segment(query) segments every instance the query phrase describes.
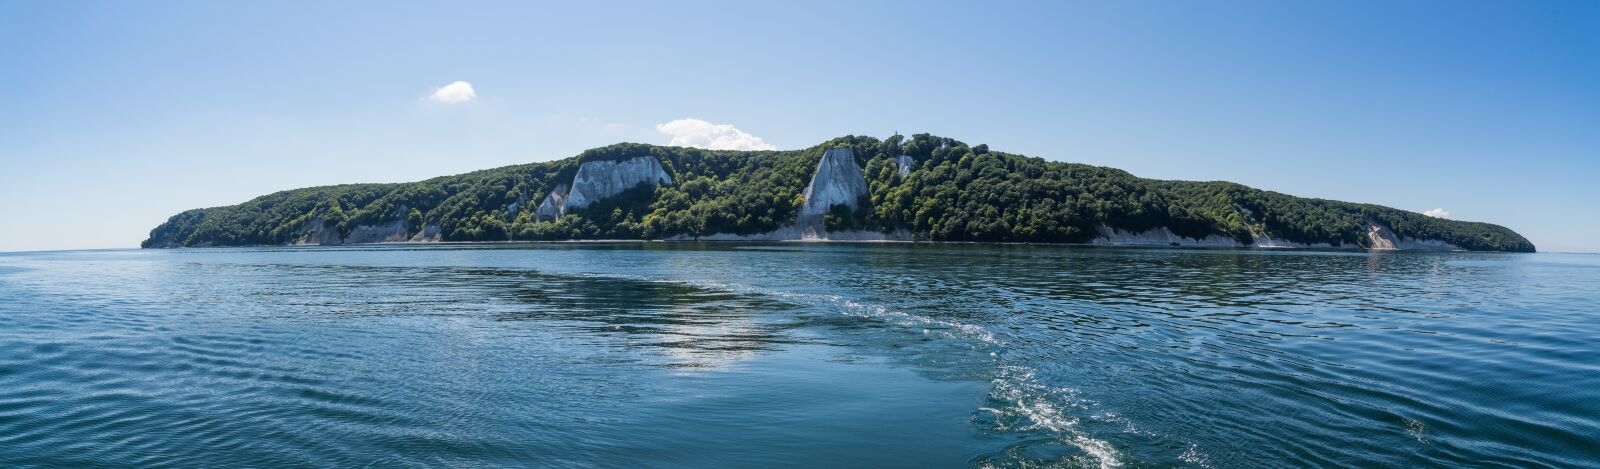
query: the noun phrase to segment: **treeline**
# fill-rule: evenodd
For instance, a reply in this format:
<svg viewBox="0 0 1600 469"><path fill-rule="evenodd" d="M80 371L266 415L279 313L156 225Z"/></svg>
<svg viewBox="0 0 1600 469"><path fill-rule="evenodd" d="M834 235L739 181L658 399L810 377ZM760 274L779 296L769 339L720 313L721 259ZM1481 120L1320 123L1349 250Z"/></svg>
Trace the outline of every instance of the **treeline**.
<svg viewBox="0 0 1600 469"><path fill-rule="evenodd" d="M269 245L296 243L316 224L345 236L357 227L403 221L412 234L433 225L444 241L554 240L559 239L652 239L769 232L795 221L803 202L803 192L825 149L840 146L852 148L868 182L869 194L855 211L839 205L824 218L829 229L903 231L925 240L1061 242L1088 242L1106 226L1136 233L1164 226L1185 237L1226 236L1248 245L1261 232L1286 241L1346 246L1363 244L1368 221L1380 222L1402 237L1439 239L1469 250L1533 251L1532 244L1511 230L1491 224L1444 220L1380 206L1295 197L1224 182L1157 181L1139 178L1118 169L1051 161L989 150L986 145L971 146L952 139L922 134L884 139L848 135L805 150L749 152L622 144L588 150L575 157L551 162L519 165L401 184L357 184L282 191L233 206L185 211L152 231L145 247ZM551 221L538 221L534 215L535 206L559 183L570 182L581 162L647 156L655 156L674 179L672 186L641 186ZM893 158L910 155L916 169L902 177Z"/></svg>

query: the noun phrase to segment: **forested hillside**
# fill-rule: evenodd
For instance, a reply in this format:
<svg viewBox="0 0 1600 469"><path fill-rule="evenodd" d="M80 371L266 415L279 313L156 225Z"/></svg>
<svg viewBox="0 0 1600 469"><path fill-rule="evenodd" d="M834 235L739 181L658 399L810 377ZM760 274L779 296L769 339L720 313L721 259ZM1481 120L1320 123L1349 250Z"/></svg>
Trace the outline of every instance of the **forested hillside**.
<svg viewBox="0 0 1600 469"><path fill-rule="evenodd" d="M804 201L803 193L826 148L849 147L862 168L870 193L855 210L837 204L827 218L827 229L909 233L914 240L961 241L1091 242L1107 227L1135 233L1166 227L1178 235L1197 239L1220 234L1247 246L1262 234L1296 243L1362 247L1371 223L1382 224L1400 237L1438 240L1466 250L1533 251L1533 245L1517 233L1497 225L1440 219L1381 206L1296 197L1225 182L1160 181L1139 178L1117 169L1052 161L993 151L985 145L970 146L956 140L921 134L906 138L841 137L805 150L749 152L622 144L588 150L575 157L550 162L519 165L401 184L356 184L299 189L270 194L238 205L185 211L153 230L144 247L276 245L304 242L315 229L333 230L341 240L362 227L389 224L413 234L434 232L443 241L690 238L720 234L752 235L771 232L794 222ZM571 180L582 162L654 155L674 181L668 185L643 185L549 221L534 216L535 205L559 184ZM907 154L913 163L904 176L894 159Z"/></svg>

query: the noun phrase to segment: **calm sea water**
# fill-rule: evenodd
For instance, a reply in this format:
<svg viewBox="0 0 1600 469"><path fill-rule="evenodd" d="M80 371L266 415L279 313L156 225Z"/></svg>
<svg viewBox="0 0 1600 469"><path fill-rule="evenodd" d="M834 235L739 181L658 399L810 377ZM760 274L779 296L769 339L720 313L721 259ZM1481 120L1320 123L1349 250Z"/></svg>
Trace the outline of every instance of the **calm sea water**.
<svg viewBox="0 0 1600 469"><path fill-rule="evenodd" d="M610 466L1142 467L1441 466L1600 466L1600 256L1123 249L1010 245L567 243L77 252L0 254L0 466Z"/></svg>

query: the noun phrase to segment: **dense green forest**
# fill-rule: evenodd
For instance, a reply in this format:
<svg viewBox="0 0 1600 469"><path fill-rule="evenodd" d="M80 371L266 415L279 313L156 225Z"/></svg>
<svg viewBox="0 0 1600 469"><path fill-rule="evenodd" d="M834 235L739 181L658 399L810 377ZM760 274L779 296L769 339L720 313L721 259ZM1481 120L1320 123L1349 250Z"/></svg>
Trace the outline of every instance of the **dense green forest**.
<svg viewBox="0 0 1600 469"><path fill-rule="evenodd" d="M338 232L341 239L361 226L401 222L411 234L435 226L442 241L601 239L648 239L765 233L794 222L803 203L803 193L826 148L849 147L862 167L871 194L854 210L839 204L826 218L827 228L907 232L918 240L951 241L1086 242L1096 237L1102 224L1135 233L1166 226L1183 237L1227 236L1247 245L1261 232L1286 241L1361 247L1369 221L1387 225L1397 236L1441 240L1469 250L1530 252L1535 247L1516 232L1496 225L1440 219L1380 206L1296 197L1225 182L1162 181L1139 178L1121 170L1008 154L920 133L909 138L841 137L808 149L792 151L720 151L623 143L589 150L577 156L552 162L518 165L400 184L356 184L298 189L266 195L238 205L181 212L153 230L144 247L276 245L300 242L314 223ZM663 186L641 186L552 220L538 221L533 209L559 183L570 182L582 162L648 156L657 157L675 183ZM915 169L902 177L892 158L909 154Z"/></svg>

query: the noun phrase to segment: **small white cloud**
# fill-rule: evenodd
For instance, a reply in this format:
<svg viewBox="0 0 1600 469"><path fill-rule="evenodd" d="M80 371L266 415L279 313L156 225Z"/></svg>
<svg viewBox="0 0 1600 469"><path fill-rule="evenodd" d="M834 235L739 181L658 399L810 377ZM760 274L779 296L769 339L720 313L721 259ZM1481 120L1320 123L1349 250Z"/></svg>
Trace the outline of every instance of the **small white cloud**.
<svg viewBox="0 0 1600 469"><path fill-rule="evenodd" d="M766 143L760 138L727 124L714 124L700 119L684 118L656 125L656 131L672 137L668 145L718 150L776 150L775 146Z"/></svg>
<svg viewBox="0 0 1600 469"><path fill-rule="evenodd" d="M1438 218L1444 218L1446 219L1451 218L1451 213L1443 208L1435 208L1421 212L1426 216Z"/></svg>
<svg viewBox="0 0 1600 469"><path fill-rule="evenodd" d="M475 91L470 83L463 81L456 81L447 85L438 88L431 94L430 99L444 103L459 103L472 100L476 95Z"/></svg>

